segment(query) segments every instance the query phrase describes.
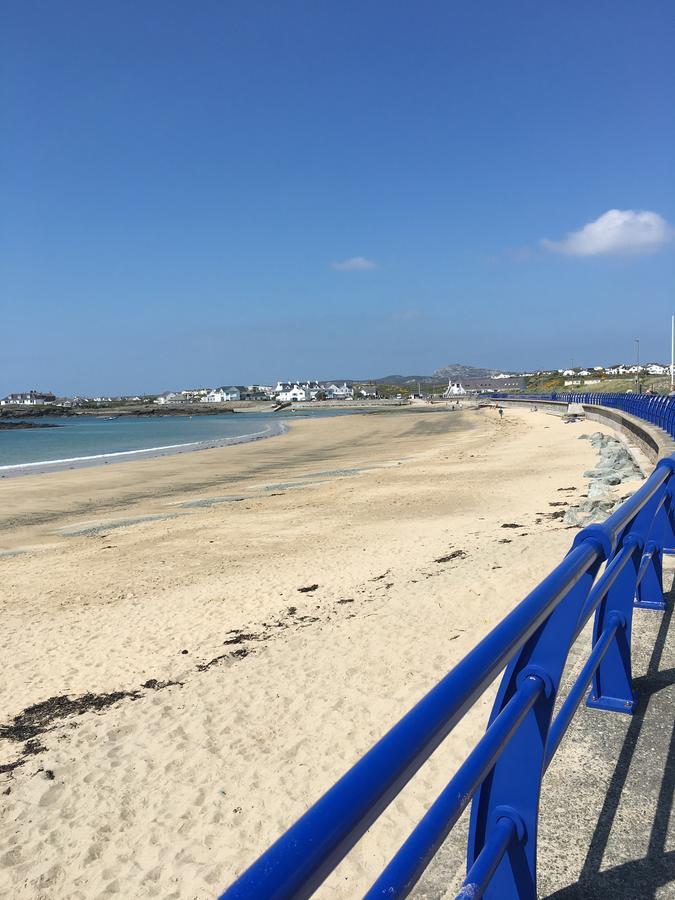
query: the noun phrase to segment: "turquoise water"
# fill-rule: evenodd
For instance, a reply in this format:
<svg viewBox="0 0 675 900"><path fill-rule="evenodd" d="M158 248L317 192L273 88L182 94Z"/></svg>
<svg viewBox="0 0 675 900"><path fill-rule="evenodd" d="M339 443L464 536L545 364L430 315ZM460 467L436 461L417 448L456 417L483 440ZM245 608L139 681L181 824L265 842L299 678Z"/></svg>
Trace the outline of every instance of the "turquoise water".
<svg viewBox="0 0 675 900"><path fill-rule="evenodd" d="M92 416L79 416L75 418L47 417L30 421L54 424L59 427L9 430L0 430L0 476L51 467L61 468L82 465L89 465L206 448L274 436L284 431L284 424L304 414L300 413L291 414L247 413L200 416L164 416L148 418L124 416L110 420ZM319 417L350 414L350 410L324 410L305 414Z"/></svg>

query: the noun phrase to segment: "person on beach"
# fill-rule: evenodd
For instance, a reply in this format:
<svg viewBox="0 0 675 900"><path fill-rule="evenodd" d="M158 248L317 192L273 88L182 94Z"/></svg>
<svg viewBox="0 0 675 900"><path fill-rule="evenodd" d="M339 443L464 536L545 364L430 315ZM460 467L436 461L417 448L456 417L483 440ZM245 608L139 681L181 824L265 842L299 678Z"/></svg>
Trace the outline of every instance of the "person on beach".
<svg viewBox="0 0 675 900"><path fill-rule="evenodd" d="M503 408L500 407L499 409L499 413L500 419L501 421L503 418Z"/></svg>

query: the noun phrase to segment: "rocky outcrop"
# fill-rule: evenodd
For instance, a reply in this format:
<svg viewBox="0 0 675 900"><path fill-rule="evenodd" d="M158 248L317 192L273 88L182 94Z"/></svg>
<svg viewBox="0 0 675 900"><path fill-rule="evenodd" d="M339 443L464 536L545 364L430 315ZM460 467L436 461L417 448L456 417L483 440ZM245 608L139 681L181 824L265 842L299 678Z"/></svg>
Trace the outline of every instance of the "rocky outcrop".
<svg viewBox="0 0 675 900"><path fill-rule="evenodd" d="M625 445L619 439L595 431L592 435L582 434L579 439L589 440L594 448L598 450L599 460L594 469L584 472L584 477L590 480L587 496L582 502L567 511L563 520L566 525L581 526L605 520L617 506L624 501L629 494L617 496L615 488L623 483L644 477Z"/></svg>
<svg viewBox="0 0 675 900"><path fill-rule="evenodd" d="M21 421L0 421L0 430L24 429L47 428L61 427L59 425L52 423L37 423Z"/></svg>

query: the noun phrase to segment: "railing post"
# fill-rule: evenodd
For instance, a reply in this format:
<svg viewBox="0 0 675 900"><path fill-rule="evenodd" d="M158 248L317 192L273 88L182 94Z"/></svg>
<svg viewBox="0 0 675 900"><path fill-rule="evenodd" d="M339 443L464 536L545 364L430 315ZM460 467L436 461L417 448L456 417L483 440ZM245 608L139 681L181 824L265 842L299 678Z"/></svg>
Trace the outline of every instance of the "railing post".
<svg viewBox="0 0 675 900"><path fill-rule="evenodd" d="M592 687L585 704L591 708L633 714L634 698L632 688L631 645L632 611L644 541L644 537L636 530L627 535L617 548L617 552L625 546L632 546L631 560L622 570L596 610L592 642L593 648L603 634L611 615L618 615L620 624L607 651L593 677ZM639 513L635 522L641 517Z"/></svg>
<svg viewBox="0 0 675 900"><path fill-rule="evenodd" d="M663 591L662 568L663 551L672 553L675 547L674 510L673 496L674 480L671 476L656 497L652 499L645 509L652 508L652 521L649 527L644 555L641 564L634 607L664 611L666 607ZM664 466L673 471L675 463L671 457L658 462L658 467Z"/></svg>
<svg viewBox="0 0 675 900"><path fill-rule="evenodd" d="M483 896L488 900L536 900L536 867L538 810L548 734L555 700L570 645L579 617L602 560L612 552L611 541L600 536L601 526L595 526L593 535L585 536L599 546L596 560L568 592L508 666L502 680L490 718L491 723L507 704L523 679L532 676L539 677L546 687L523 721L475 796L472 804L466 868L471 869L487 842L492 841L500 821L507 817L518 823L517 835L499 863Z"/></svg>

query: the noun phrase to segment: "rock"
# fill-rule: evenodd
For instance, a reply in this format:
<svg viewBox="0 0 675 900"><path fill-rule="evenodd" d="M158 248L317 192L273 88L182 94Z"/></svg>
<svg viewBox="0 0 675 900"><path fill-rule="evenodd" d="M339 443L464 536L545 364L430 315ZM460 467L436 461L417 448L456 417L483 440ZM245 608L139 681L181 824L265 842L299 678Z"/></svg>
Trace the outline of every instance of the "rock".
<svg viewBox="0 0 675 900"><path fill-rule="evenodd" d="M621 451L613 451L601 453L599 464L620 465L626 464L626 462L632 461L629 455Z"/></svg>
<svg viewBox="0 0 675 900"><path fill-rule="evenodd" d="M593 512L598 509L604 512L608 512L615 505L613 499L606 497L601 497L603 498L588 499L579 504L578 509L584 512Z"/></svg>
<svg viewBox="0 0 675 900"><path fill-rule="evenodd" d="M582 518L579 510L574 508L567 510L563 519L563 524L571 526L577 526L582 524Z"/></svg>
<svg viewBox="0 0 675 900"><path fill-rule="evenodd" d="M590 514L586 519L585 524L591 524L604 522L608 516L607 512L601 509L597 509Z"/></svg>
<svg viewBox="0 0 675 900"><path fill-rule="evenodd" d="M617 470L615 473L620 479L620 481L624 481L636 479L643 479L644 477L640 471L634 465L627 465Z"/></svg>
<svg viewBox="0 0 675 900"><path fill-rule="evenodd" d="M608 489L607 485L600 481L595 481L591 483L588 492L588 499L591 500L605 499L607 497Z"/></svg>
<svg viewBox="0 0 675 900"><path fill-rule="evenodd" d="M582 434L577 438L580 440L589 440L591 436L585 433L583 434Z"/></svg>

